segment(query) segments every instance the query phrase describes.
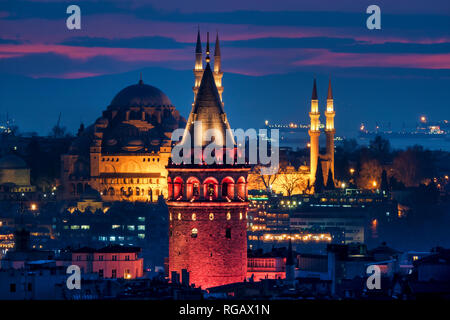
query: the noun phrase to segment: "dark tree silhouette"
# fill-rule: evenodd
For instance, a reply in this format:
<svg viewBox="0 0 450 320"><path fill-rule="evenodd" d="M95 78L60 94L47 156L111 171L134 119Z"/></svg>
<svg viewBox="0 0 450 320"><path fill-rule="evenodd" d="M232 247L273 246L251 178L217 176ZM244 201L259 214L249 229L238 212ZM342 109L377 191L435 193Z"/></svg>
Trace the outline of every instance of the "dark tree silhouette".
<svg viewBox="0 0 450 320"><path fill-rule="evenodd" d="M329 169L327 179L326 188L324 189L329 190L334 190L335 188L333 177L332 171L330 167Z"/></svg>
<svg viewBox="0 0 450 320"><path fill-rule="evenodd" d="M317 193L322 193L324 188L324 182L323 175L322 164L320 158L319 159L317 165L316 176L315 174L314 192Z"/></svg>
<svg viewBox="0 0 450 320"><path fill-rule="evenodd" d="M387 176L386 170L383 169L381 177L381 185L380 187L381 191L388 192L389 190L389 186Z"/></svg>

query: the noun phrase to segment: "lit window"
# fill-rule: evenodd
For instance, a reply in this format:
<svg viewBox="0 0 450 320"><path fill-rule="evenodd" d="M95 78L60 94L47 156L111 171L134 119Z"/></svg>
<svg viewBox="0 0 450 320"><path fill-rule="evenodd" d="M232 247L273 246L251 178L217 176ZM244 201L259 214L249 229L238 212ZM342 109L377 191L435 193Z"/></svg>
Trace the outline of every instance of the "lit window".
<svg viewBox="0 0 450 320"><path fill-rule="evenodd" d="M178 213L178 220L181 220L181 213Z"/></svg>
<svg viewBox="0 0 450 320"><path fill-rule="evenodd" d="M193 228L191 231L191 237L193 238L197 238L198 232L197 228Z"/></svg>
<svg viewBox="0 0 450 320"><path fill-rule="evenodd" d="M196 215L194 212L192 215L192 220L195 221L196 219Z"/></svg>
<svg viewBox="0 0 450 320"><path fill-rule="evenodd" d="M85 230L89 230L90 228L90 226L88 225L83 225L82 224L81 229Z"/></svg>
<svg viewBox="0 0 450 320"><path fill-rule="evenodd" d="M228 221L229 220L231 219L231 215L230 212L228 212L226 217Z"/></svg>
<svg viewBox="0 0 450 320"><path fill-rule="evenodd" d="M116 229L120 228L120 225L112 225L112 229Z"/></svg>
<svg viewBox="0 0 450 320"><path fill-rule="evenodd" d="M240 221L241 219L242 221L243 216L241 211L239 214Z"/></svg>
<svg viewBox="0 0 450 320"><path fill-rule="evenodd" d="M214 218L214 214L212 213L209 214L209 219L212 221Z"/></svg>
<svg viewBox="0 0 450 320"><path fill-rule="evenodd" d="M145 225L138 225L137 228L139 230L145 230Z"/></svg>
<svg viewBox="0 0 450 320"><path fill-rule="evenodd" d="M73 230L77 230L81 227L78 225L72 225L71 228Z"/></svg>
<svg viewBox="0 0 450 320"><path fill-rule="evenodd" d="M138 238L140 239L144 239L145 238L145 234L138 234Z"/></svg>
<svg viewBox="0 0 450 320"><path fill-rule="evenodd" d="M133 231L135 230L135 226L133 225L128 225L127 228L128 230Z"/></svg>

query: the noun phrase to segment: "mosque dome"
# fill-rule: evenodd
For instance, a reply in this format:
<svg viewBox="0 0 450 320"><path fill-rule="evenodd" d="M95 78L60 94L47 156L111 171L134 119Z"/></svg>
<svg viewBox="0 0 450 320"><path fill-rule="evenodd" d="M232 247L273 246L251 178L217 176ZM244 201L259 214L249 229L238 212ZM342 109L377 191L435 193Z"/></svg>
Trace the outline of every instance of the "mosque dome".
<svg viewBox="0 0 450 320"><path fill-rule="evenodd" d="M28 167L24 160L16 155L10 154L0 158L0 169L27 169Z"/></svg>
<svg viewBox="0 0 450 320"><path fill-rule="evenodd" d="M113 99L108 109L110 110L115 109L119 109L133 107L150 107L169 106L173 106L170 100L165 93L164 93L159 89L153 86L145 84L140 80L138 84L128 86L120 91Z"/></svg>

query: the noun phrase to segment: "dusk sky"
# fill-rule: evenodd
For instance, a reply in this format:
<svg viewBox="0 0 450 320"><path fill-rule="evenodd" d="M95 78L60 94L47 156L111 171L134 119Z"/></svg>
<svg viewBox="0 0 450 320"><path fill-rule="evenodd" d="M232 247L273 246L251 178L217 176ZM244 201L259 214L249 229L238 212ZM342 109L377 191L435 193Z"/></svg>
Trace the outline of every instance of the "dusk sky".
<svg viewBox="0 0 450 320"><path fill-rule="evenodd" d="M394 129L414 124L422 113L432 120L450 119L450 2L446 0L413 1L302 0L152 1L5 1L0 1L0 111L1 121L8 114L24 132L35 131L46 135L62 112L62 124L74 132L81 122L89 125L98 117L119 90L138 81L142 70L144 82L156 86L166 93L180 112L187 118L192 101L194 50L197 28L201 30L204 43L209 30L213 42L217 30L221 38L225 108L233 127L260 126L266 118L273 122L306 122L313 79L318 78L319 108L324 109L327 82L331 75L335 97L337 134L353 134L364 121L368 126L391 123ZM67 30L66 25L66 7L75 3L81 7L81 30ZM381 30L367 30L365 9L373 3L381 8Z"/></svg>

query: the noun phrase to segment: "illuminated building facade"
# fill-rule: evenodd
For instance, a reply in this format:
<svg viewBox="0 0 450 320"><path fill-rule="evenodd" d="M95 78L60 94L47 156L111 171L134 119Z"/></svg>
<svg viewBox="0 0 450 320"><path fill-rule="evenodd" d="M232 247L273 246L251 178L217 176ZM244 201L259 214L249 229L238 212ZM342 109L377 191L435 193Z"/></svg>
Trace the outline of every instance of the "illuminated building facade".
<svg viewBox="0 0 450 320"><path fill-rule="evenodd" d="M167 172L165 168L171 153L171 135L174 129L185 126L185 121L172 104L169 98L158 88L145 84L141 78L137 84L126 87L116 95L102 115L94 124L81 131L71 146L68 154L62 156L61 181L64 199L77 199L89 188L96 189L101 195L103 201L136 201L155 202L160 195L167 197Z"/></svg>
<svg viewBox="0 0 450 320"><path fill-rule="evenodd" d="M141 249L136 247L127 247L117 245L105 247L100 249L84 248L77 249L72 252L72 264L79 266L83 273L94 273L98 274L100 278L109 278L114 279L118 278L127 279L135 279L143 276L143 259L139 257Z"/></svg>
<svg viewBox="0 0 450 320"><path fill-rule="evenodd" d="M217 160L228 151L234 155L238 148L226 149L224 140L229 137L234 141L221 100L214 73L211 68L209 54L209 40L207 44L206 66L204 70L196 93L195 102L189 118L181 144L199 145L199 153L191 152L190 157L193 164L180 164L170 163L167 168L168 172L169 241L169 274L183 274L183 268L189 273L190 283L206 288L244 281L247 269L247 243L246 238L247 216L247 178L249 167L245 165L222 163L207 164L203 157L204 148L209 142L204 132L211 128L216 129L215 141L222 153L214 155ZM194 132L194 121L202 121L203 132ZM221 53L216 43L216 56ZM196 52L197 58L200 52Z"/></svg>

